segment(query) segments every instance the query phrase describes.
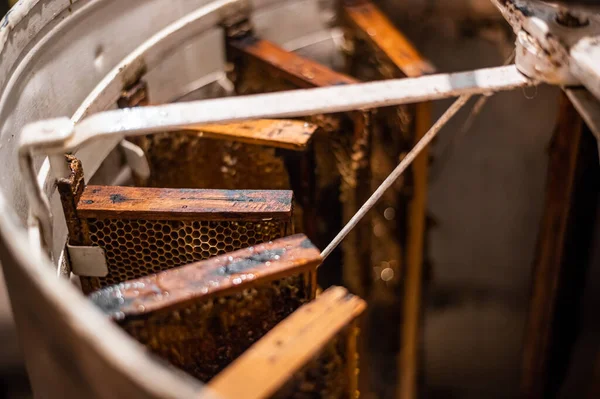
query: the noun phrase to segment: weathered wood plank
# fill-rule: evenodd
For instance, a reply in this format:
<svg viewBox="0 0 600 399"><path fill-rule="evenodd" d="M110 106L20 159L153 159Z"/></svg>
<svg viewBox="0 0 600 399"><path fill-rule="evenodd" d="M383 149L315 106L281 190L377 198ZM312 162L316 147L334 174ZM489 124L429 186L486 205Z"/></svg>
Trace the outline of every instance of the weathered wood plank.
<svg viewBox="0 0 600 399"><path fill-rule="evenodd" d="M90 295L90 299L109 316L116 320L123 329L159 356L202 381L208 381L282 320L303 304L313 299L316 291L316 268L321 263L320 253L304 235L296 235L221 256L106 288Z"/></svg>
<svg viewBox="0 0 600 399"><path fill-rule="evenodd" d="M203 301L216 296L223 296L289 275L305 273L314 270L321 262L320 252L302 233L267 243L229 253L206 260L175 268L135 280L126 281L122 286L107 287L90 295L90 299L106 313L114 319L127 321L128 318L151 314L157 311L169 311L188 306L192 302Z"/></svg>
<svg viewBox="0 0 600 399"><path fill-rule="evenodd" d="M261 120L249 121L237 123L193 126L190 130L185 130L191 134L200 134L204 137L218 139L222 139L249 144L266 146L274 148L280 148L298 151L302 151L306 149L315 132L318 128L317 125L303 121L295 120L279 120L259 119Z"/></svg>
<svg viewBox="0 0 600 399"><path fill-rule="evenodd" d="M289 219L292 214L292 206L293 192L286 190L214 190L192 189L170 189L106 186L87 186L77 205L78 217L86 219L90 218L105 219L115 218L126 219L172 220L240 220Z"/></svg>
<svg viewBox="0 0 600 399"><path fill-rule="evenodd" d="M334 71L327 67L298 55L292 52L289 52L269 41L257 38L250 34L241 39L236 39L228 41L228 47L229 55L234 58L239 55L246 57L250 57L255 61L260 62L263 67L274 75L268 78L280 78L288 81L298 88L308 88L351 84L359 82L351 77Z"/></svg>
<svg viewBox="0 0 600 399"><path fill-rule="evenodd" d="M343 5L343 14L350 24L361 33L361 39L368 41L376 48L384 54L394 66L398 68L406 77L417 77L436 72L435 68L418 52L414 46L371 1L365 0L354 0L350 1L346 0Z"/></svg>
<svg viewBox="0 0 600 399"><path fill-rule="evenodd" d="M364 301L350 294L343 288L335 287L326 291L314 301L302 307L278 325L247 351L209 384L210 389L221 397L227 399L241 398L252 399L262 399L274 396L278 398L277 392L287 384L294 383L294 377L325 349L327 344L346 328L352 325L353 321L363 312L366 306ZM331 397L356 397L356 374L355 353L346 353L342 356L347 362L344 369L347 374L346 386L336 388L342 391L343 395ZM311 390L321 383L318 378L328 378L317 372L311 374L313 385L304 389ZM351 344L346 346L347 352L352 352ZM348 340L356 340L351 332ZM321 392L309 392L324 397ZM316 374L317 382L313 381Z"/></svg>

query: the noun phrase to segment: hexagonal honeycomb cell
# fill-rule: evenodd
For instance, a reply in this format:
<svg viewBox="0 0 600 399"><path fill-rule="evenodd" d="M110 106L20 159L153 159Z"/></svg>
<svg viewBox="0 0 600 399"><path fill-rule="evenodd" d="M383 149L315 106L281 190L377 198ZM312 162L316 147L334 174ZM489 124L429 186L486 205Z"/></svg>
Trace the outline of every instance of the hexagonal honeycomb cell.
<svg viewBox="0 0 600 399"><path fill-rule="evenodd" d="M109 274L105 277L89 279L95 289L152 274L178 266L206 259L213 256L225 253L282 237L286 227L283 221L238 222L232 221L189 221L167 220L88 219L89 239L92 245L101 247L105 250Z"/></svg>

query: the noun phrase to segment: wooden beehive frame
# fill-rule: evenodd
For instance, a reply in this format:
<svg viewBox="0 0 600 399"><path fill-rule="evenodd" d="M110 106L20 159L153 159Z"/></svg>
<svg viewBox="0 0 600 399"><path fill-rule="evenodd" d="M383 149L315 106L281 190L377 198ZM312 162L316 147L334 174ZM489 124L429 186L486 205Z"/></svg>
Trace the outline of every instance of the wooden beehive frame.
<svg viewBox="0 0 600 399"><path fill-rule="evenodd" d="M76 250L81 247L101 247L105 254L107 272L103 275L81 275L82 288L88 293L101 287L213 256L225 252L282 237L293 232L292 210L293 195L291 191L273 190L264 191L256 190L239 191L223 190L188 190L103 186L85 186L79 161L71 157L68 161L73 172L71 178L61 180L58 185L68 225L70 250Z"/></svg>
<svg viewBox="0 0 600 399"><path fill-rule="evenodd" d="M110 317L120 324L122 328L157 354L201 380L207 381L238 355L290 313L303 304L315 298L316 288L316 269L321 261L320 253L304 235L295 235L184 266L106 288L91 294L90 299ZM233 334L238 340L229 340L227 334ZM222 353L221 357L216 356L215 352ZM216 347L205 349L212 344Z"/></svg>
<svg viewBox="0 0 600 399"><path fill-rule="evenodd" d="M340 20L347 40L352 44L352 48L356 50L355 41L359 40L368 43L369 50L373 54L361 54L375 58L375 64L378 68L378 73L382 78L391 79L401 77L416 77L434 73L435 69L415 48L412 44L370 0L343 0L341 4Z"/></svg>
<svg viewBox="0 0 600 399"><path fill-rule="evenodd" d="M276 397L286 384L299 384L295 380L305 367L310 367L311 361L318 358L328 344L337 337L344 341L345 372L344 387L335 387L343 393L339 397L353 398L358 394L357 386L356 320L365 309L365 302L339 287L334 287L324 292L314 301L303 306L272 330L212 381L209 386L218 396L224 399L244 398L257 399ZM322 392L310 392L314 395Z"/></svg>
<svg viewBox="0 0 600 399"><path fill-rule="evenodd" d="M134 176L137 186L242 189L294 189L296 196L296 209L295 224L297 231L314 236L316 229L313 211L315 207L314 196L314 183L312 174L314 158L311 142L318 129L317 125L306 121L282 119L260 119L235 123L189 126L184 130L163 135L153 135L131 138L133 142L142 148L150 165L151 174L150 179ZM142 79L128 88L124 89L117 103L122 108L150 105L147 84ZM188 173L180 173L178 169L186 169Z"/></svg>
<svg viewBox="0 0 600 399"><path fill-rule="evenodd" d="M371 112L356 111L343 114L313 116L307 119L321 127L322 137L315 140L315 158L316 168L320 171L319 182L314 176L315 186L325 186L339 179L339 197L326 206L320 198L321 211L326 210L328 216L332 215L329 208L340 209L342 222L347 222L367 199L369 191L370 171ZM246 20L226 28L227 42L227 57L234 67L230 76L239 94L247 94L269 92L301 88L309 88L356 84L358 80L293 53L286 51L273 43L256 37ZM368 221L364 220L360 227L350 234L343 245L344 258L343 263L344 283L350 287L353 292L364 293L367 288L363 285L370 279L369 260L369 248ZM327 217L318 214L321 224L327 225L324 234L323 245L341 226L331 224Z"/></svg>

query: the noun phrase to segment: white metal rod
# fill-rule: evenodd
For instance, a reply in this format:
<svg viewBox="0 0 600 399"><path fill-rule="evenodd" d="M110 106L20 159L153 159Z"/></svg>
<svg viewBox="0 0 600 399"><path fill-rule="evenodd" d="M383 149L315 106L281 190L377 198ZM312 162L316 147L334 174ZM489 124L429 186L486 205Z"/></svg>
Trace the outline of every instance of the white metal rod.
<svg viewBox="0 0 600 399"><path fill-rule="evenodd" d="M396 168L385 180L333 240L321 254L322 258L326 259L345 238L356 226L365 215L373 208L383 195L407 169L410 165L435 137L443 127L467 102L473 96L470 94L460 96L437 121L400 163Z"/></svg>
<svg viewBox="0 0 600 399"><path fill-rule="evenodd" d="M181 103L102 112L91 116L76 125L74 133L60 150L73 149L89 140L112 136L137 135L177 130L194 125L212 123L222 123L263 118L275 118L296 117L324 113L332 113L413 103L459 96L466 94L484 94L531 85L535 83L519 72L514 65L450 74L439 74L415 78L399 79L349 85L310 89Z"/></svg>

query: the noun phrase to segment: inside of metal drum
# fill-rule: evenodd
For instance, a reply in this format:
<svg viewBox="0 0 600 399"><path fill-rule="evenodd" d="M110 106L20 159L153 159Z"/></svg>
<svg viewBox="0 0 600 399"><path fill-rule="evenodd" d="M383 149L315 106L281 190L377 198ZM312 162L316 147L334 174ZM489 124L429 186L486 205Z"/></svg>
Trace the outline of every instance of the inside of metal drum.
<svg viewBox="0 0 600 399"><path fill-rule="evenodd" d="M545 152L555 124L570 115L555 88L540 86L533 95L514 92L495 95L458 145L451 134L445 135L399 180L347 239L321 266L317 250L325 247L445 109L445 101L323 115L307 115L277 124L206 127L127 138L127 146L86 145L65 159L70 171L55 189L48 175L45 186L54 213L53 250L61 278L69 278L110 320L157 357L205 384L222 387L220 376L239 376L237 366L256 360L256 350L268 350L282 357L292 349L278 342L282 329L323 328L302 313L314 306L325 317L340 321L319 339L298 333L295 339L307 345L310 356L289 367L260 397L399 397L513 397L524 389L558 390L577 385L573 369L555 366L544 369L543 387L526 386L527 370L517 373L528 347L527 332L535 244L546 203L544 177L553 164ZM165 52L163 59L143 62L119 84L118 98L91 106L89 112L372 81L500 65L512 50L512 34L489 8L460 3L454 7L376 3L363 0L337 4L310 0L257 3L251 12L235 12L208 22L208 29ZM71 99L36 118L73 114L101 78L154 32L146 32L116 55L107 40L81 44L92 52L94 77ZM581 354L588 342L575 340L573 331L558 329L555 336L572 346L574 363L588 371L593 360ZM25 220L24 195L13 181L16 214ZM171 22L203 5L197 2L172 12ZM328 309L353 300L345 318ZM459 132L469 116L464 112L447 129ZM545 354L556 363L569 357L557 349ZM105 20L76 2L72 11ZM35 159L43 182L44 160ZM593 254L577 260L589 267ZM298 253L298 258L286 260L287 251ZM336 293L336 286L346 286L346 294ZM389 50L402 48L400 58ZM296 124L307 131L292 130Z"/></svg>

